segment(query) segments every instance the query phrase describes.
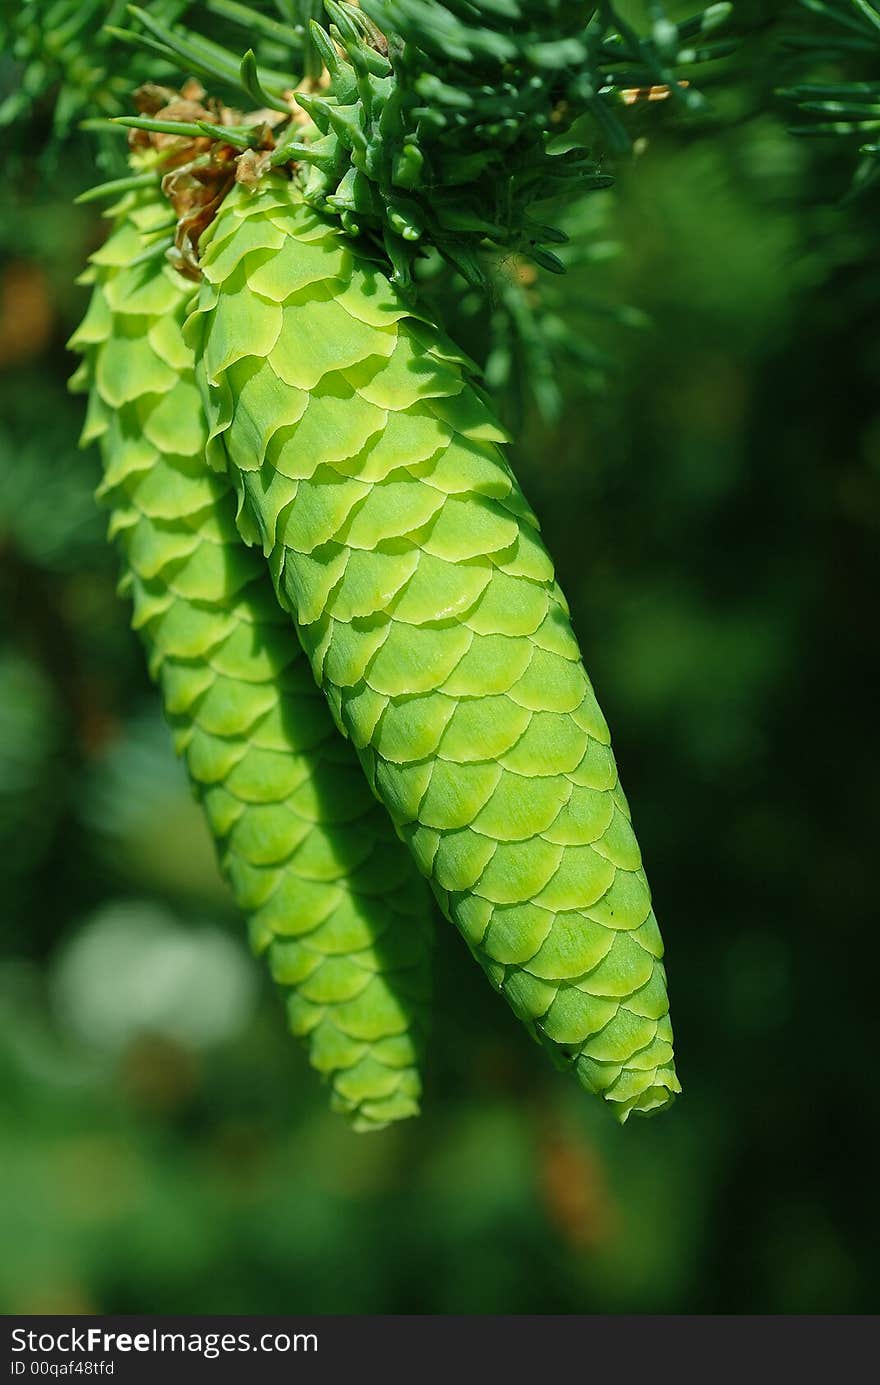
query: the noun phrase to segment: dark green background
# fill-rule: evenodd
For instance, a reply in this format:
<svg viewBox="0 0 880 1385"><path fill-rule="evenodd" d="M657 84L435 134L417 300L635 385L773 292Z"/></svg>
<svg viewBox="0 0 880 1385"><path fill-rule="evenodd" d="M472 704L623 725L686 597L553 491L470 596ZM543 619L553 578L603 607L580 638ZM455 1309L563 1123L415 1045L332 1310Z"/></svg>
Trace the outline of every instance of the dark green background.
<svg viewBox="0 0 880 1385"><path fill-rule="evenodd" d="M0 226L0 890L0 1303L11 1312L826 1312L876 1309L877 751L876 559L880 526L880 315L876 198L842 206L851 154L791 139L755 48L716 90L714 118L690 130L646 116L647 143L606 202L601 238L620 247L554 289L571 329L601 346L612 362L604 395L587 390L589 372L561 367L565 407L558 424L541 423L530 409L514 460L542 520L615 741L665 933L683 1098L659 1119L616 1128L599 1105L552 1071L483 981L450 927L439 929L437 1015L423 1120L376 1136L353 1136L331 1115L227 901L200 818L169 748L91 495L98 461L75 450L82 404L67 397L65 340L86 300L71 281L102 234L96 213L70 202L94 177L83 141L46 163L44 118L37 111L24 154L10 159ZM595 302L641 308L650 325L625 329L587 308Z"/></svg>

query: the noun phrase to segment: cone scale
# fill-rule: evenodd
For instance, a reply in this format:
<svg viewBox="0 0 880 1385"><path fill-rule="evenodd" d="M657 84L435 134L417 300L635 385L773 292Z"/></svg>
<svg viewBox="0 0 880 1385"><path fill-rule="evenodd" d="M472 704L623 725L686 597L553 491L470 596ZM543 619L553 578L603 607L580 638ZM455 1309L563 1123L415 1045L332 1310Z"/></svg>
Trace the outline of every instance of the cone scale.
<svg viewBox="0 0 880 1385"><path fill-rule="evenodd" d="M86 275L94 285L89 312L71 343L85 358L75 382L90 393L84 441L98 440L105 470L99 493L112 510L110 529L123 554L123 579L176 742L216 840L221 868L249 922L252 943L287 994L290 1028L307 1042L310 1061L329 1081L332 1105L360 1129L372 1129L417 1113L430 998L431 899L367 785L352 749L338 734L284 613L280 610L262 556L242 543L235 525L235 496L228 478L211 472L205 461L206 423L181 325L194 287L156 257L137 264L169 210L156 189L114 208L115 226Z"/></svg>
<svg viewBox="0 0 880 1385"><path fill-rule="evenodd" d="M431 322L416 314L381 270L330 222L304 204L295 184L271 174L255 193L236 187L201 240L202 286L186 331L208 415L210 464L235 482L242 536L266 555L279 601L291 615L337 724L357 750L367 779L494 987L558 1064L572 1068L584 1087L607 1100L619 1119L665 1107L677 1091L660 935L604 718L596 702L539 529L500 448L505 438L470 379L468 362Z"/></svg>

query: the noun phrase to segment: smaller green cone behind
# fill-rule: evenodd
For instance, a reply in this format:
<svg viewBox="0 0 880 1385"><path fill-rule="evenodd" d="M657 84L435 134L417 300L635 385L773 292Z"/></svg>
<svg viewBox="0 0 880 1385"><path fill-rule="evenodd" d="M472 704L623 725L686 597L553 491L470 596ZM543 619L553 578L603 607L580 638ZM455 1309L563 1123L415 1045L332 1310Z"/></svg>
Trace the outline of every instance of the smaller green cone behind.
<svg viewBox="0 0 880 1385"><path fill-rule="evenodd" d="M280 600L291 613L334 716L358 750L366 773L436 894L497 989L558 1064L573 1068L584 1087L606 1099L619 1118L663 1108L677 1091L661 937L605 722L591 687L538 526L498 445L505 438L468 376L468 363L435 326L416 315L384 275L325 219L304 204L295 184L270 176L255 195L236 188L202 239L203 284L186 333L195 351L210 424L209 461L238 478L241 533L264 548Z"/></svg>
<svg viewBox="0 0 880 1385"><path fill-rule="evenodd" d="M311 1063L330 1082L332 1106L363 1131L417 1114L430 1001L431 898L366 783L352 748L339 736L259 555L245 546L235 527L235 499L227 479L210 472L205 460L206 425L181 326L193 287L157 258L136 264L168 210L156 193L127 199L113 210L115 227L85 276L94 286L88 313L70 344L86 356L73 382L90 393L83 443L98 439L105 469L99 496L112 507L110 530L123 554L124 580L173 734L217 843L220 864L238 905L248 916L252 942L286 992L290 1029L307 1042Z"/></svg>

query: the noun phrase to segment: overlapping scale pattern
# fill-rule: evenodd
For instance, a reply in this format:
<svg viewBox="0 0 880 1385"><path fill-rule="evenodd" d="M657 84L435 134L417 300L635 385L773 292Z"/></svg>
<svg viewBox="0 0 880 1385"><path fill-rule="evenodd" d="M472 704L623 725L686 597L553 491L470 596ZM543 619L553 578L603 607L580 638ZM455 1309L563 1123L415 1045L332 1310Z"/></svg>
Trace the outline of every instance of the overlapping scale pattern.
<svg viewBox="0 0 880 1385"><path fill-rule="evenodd" d="M123 551L126 588L174 736L217 842L222 869L250 922L251 940L287 993L290 1027L307 1041L311 1062L330 1081L332 1104L361 1129L373 1128L417 1113L430 998L431 898L382 810L369 791L351 747L339 736L275 593L261 555L243 544L235 526L235 500L228 478L212 473L205 461L206 424L181 326L192 287L158 260L136 264L168 207L154 196L122 204L108 242L93 256L91 305L71 344L86 356L77 376L90 395L84 441L99 440L104 463L103 498L112 508L110 529Z"/></svg>
<svg viewBox="0 0 880 1385"><path fill-rule="evenodd" d="M293 614L319 684L401 835L496 988L558 1061L573 1067L584 1086L610 1101L620 1118L665 1106L677 1090L661 941L605 722L582 664L565 603L535 520L498 446L505 438L468 376L468 364L435 327L414 315L383 274L302 200L294 184L271 176L254 195L237 188L203 238L201 295L187 327L209 413L211 464L230 469L238 487L242 534L265 550L280 600Z"/></svg>

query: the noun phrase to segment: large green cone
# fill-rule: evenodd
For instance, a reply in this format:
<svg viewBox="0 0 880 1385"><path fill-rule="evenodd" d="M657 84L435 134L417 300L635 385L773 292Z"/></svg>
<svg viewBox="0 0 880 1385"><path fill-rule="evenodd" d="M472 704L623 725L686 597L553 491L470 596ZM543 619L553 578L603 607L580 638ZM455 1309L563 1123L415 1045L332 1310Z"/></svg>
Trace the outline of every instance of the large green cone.
<svg viewBox="0 0 880 1385"><path fill-rule="evenodd" d="M417 1113L430 992L431 900L383 812L370 793L351 747L339 736L275 595L261 556L243 544L235 528L235 499L227 479L211 472L205 461L206 424L181 326L192 287L159 260L132 265L151 243L145 236L169 211L156 194L117 207L115 228L88 273L95 285L88 313L71 344L87 356L78 376L91 393L84 441L99 439L104 464L103 497L112 505L111 529L122 549L127 587L173 732L217 842L221 866L240 908L248 914L255 950L266 952L274 979L287 988L290 1028L307 1039L311 1063L330 1080L333 1106L365 1130Z"/></svg>
<svg viewBox="0 0 880 1385"><path fill-rule="evenodd" d="M273 175L255 195L237 187L202 240L203 286L188 329L209 414L212 462L236 478L244 537L263 543L280 598L295 618L317 680L405 841L492 982L558 1061L573 1067L585 1087L610 1101L620 1118L665 1106L677 1090L660 934L603 717L595 700L538 527L499 448L503 435L469 381L461 355L430 324L416 318L385 276L301 200L294 184Z"/></svg>

